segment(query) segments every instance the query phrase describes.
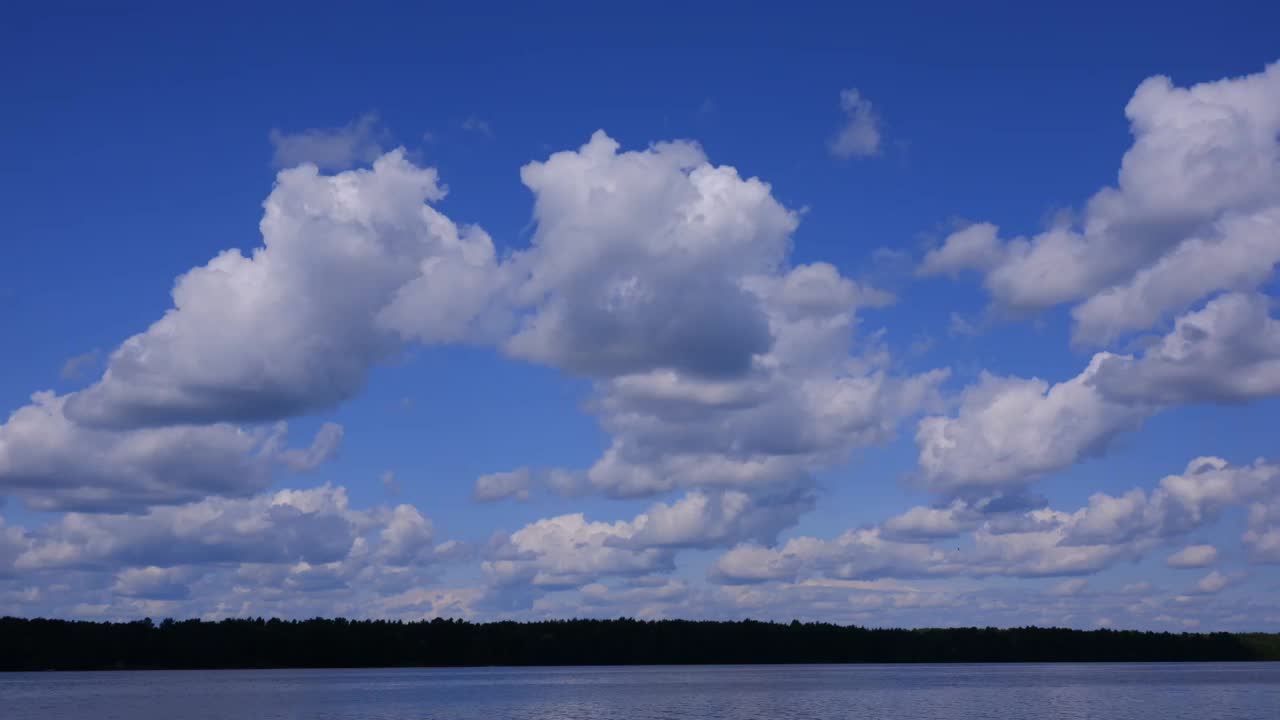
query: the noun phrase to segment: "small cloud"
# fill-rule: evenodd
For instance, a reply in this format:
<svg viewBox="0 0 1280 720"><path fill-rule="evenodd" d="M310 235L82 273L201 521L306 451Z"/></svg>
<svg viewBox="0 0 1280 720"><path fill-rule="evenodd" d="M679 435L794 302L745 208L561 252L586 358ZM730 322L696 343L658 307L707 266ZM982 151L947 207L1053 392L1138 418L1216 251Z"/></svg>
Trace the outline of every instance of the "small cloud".
<svg viewBox="0 0 1280 720"><path fill-rule="evenodd" d="M717 106L714 100L710 98L706 98L701 104L697 112L697 116L704 117L710 115L716 112Z"/></svg>
<svg viewBox="0 0 1280 720"><path fill-rule="evenodd" d="M423 132L422 137L422 141L426 143L435 143L438 139L437 135L433 132L429 130Z"/></svg>
<svg viewBox="0 0 1280 720"><path fill-rule="evenodd" d="M1078 595L1087 587L1087 581L1081 578L1076 578L1063 581L1054 585L1047 590L1047 594L1054 596L1063 597Z"/></svg>
<svg viewBox="0 0 1280 720"><path fill-rule="evenodd" d="M399 496L402 489L393 471L387 470L382 473L379 478L380 482L388 493L393 496Z"/></svg>
<svg viewBox="0 0 1280 720"><path fill-rule="evenodd" d="M400 408L404 410L412 410L415 406L415 402L413 398L408 396L405 396L400 399L399 404Z"/></svg>
<svg viewBox="0 0 1280 720"><path fill-rule="evenodd" d="M312 470L335 456L341 444L344 434L344 426L334 423L325 423L317 433L311 446L305 449L289 449L280 453L279 460L292 469L299 472Z"/></svg>
<svg viewBox="0 0 1280 720"><path fill-rule="evenodd" d="M933 347L935 343L934 339L930 336L926 334L918 334L909 346L908 351L911 356L919 357L928 353Z"/></svg>
<svg viewBox="0 0 1280 720"><path fill-rule="evenodd" d="M1185 548L1168 557L1165 564L1172 568L1178 568L1183 569L1208 567L1218 560L1218 552L1216 548L1210 545L1193 545Z"/></svg>
<svg viewBox="0 0 1280 720"><path fill-rule="evenodd" d="M1204 577L1195 584L1194 591L1200 594L1213 594L1218 592L1225 588L1231 582L1231 578L1215 570Z"/></svg>
<svg viewBox="0 0 1280 720"><path fill-rule="evenodd" d="M480 119L474 116L470 116L462 122L461 126L465 131L478 133L492 138L493 133L492 129L488 122Z"/></svg>
<svg viewBox="0 0 1280 720"><path fill-rule="evenodd" d="M966 336L970 337L980 335L981 331L979 323L968 319L959 313L954 311L950 314L948 330L949 334L953 336Z"/></svg>
<svg viewBox="0 0 1280 720"><path fill-rule="evenodd" d="M1121 588L1121 592L1125 594L1142 594L1150 591L1152 587L1150 583L1144 581L1125 585Z"/></svg>
<svg viewBox="0 0 1280 720"><path fill-rule="evenodd" d="M343 127L322 129L309 129L296 133L286 133L278 129L272 129L269 134L270 141L274 148L273 166L277 168L288 168L310 162L325 171L340 171L371 163L384 153L381 142L386 139L387 132L379 127L379 119L376 113L367 113Z"/></svg>
<svg viewBox="0 0 1280 720"><path fill-rule="evenodd" d="M88 371L97 365L101 354L99 348L95 348L90 351L80 355L75 356L67 360L63 365L60 371L60 376L65 380L75 380L80 378Z"/></svg>
<svg viewBox="0 0 1280 720"><path fill-rule="evenodd" d="M528 501L534 480L533 473L528 467L522 467L512 471L495 473L482 476L477 479L474 486L473 497L477 502L491 502L511 497L521 501Z"/></svg>
<svg viewBox="0 0 1280 720"><path fill-rule="evenodd" d="M880 120L870 101L863 97L857 89L845 89L840 92L840 105L847 118L846 123L829 143L829 150L834 156L842 158L875 156L880 152L881 137Z"/></svg>

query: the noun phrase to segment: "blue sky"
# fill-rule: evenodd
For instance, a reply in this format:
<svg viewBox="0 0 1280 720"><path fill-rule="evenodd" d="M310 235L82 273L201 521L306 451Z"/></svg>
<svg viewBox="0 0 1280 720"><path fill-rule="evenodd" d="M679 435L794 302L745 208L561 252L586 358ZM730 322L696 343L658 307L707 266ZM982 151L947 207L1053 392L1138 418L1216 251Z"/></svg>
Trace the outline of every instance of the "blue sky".
<svg viewBox="0 0 1280 720"><path fill-rule="evenodd" d="M196 9L137 4L122 10L42 3L20 7L1 31L6 261L0 265L0 334L8 340L0 382L0 614L82 617L280 615L529 617L599 615L821 619L875 625L962 623L1280 630L1280 460L1272 449L1280 378L1280 322L1272 317L1280 248L1280 68L1269 5L1037 8L903 4L891 8L653 4L618 12L583 3L485 9L291 6Z"/></svg>

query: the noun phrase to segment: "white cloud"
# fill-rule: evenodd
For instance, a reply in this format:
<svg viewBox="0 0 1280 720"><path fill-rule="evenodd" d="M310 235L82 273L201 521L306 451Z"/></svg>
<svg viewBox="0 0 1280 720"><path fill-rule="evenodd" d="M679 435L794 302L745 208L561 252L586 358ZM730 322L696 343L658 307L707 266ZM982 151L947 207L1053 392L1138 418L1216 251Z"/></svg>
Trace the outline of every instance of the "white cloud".
<svg viewBox="0 0 1280 720"><path fill-rule="evenodd" d="M1095 379L1098 389L1122 402L1159 402L1165 404L1201 402L1232 402L1256 399L1280 394L1280 322L1270 316L1270 299L1259 295L1228 294L1215 298L1202 309L1177 318L1174 330L1137 357L1110 356L1100 364Z"/></svg>
<svg viewBox="0 0 1280 720"><path fill-rule="evenodd" d="M699 147L689 142L658 143L646 150L618 153L619 145L601 131L577 151L555 153L548 160L525 165L520 177L535 195L533 247L512 262L527 275L516 291L520 301L536 306L507 346L513 355L588 375L607 377L658 369L672 369L707 376L732 376L748 371L752 355L769 350L768 323L756 299L740 286L746 275L772 272L784 260L798 217L773 199L768 185L756 179L743 180L732 167L710 165Z"/></svg>
<svg viewBox="0 0 1280 720"><path fill-rule="evenodd" d="M65 380L74 380L78 379L87 371L96 366L101 355L101 351L96 348L87 352L68 359L63 365L60 371L60 377Z"/></svg>
<svg viewBox="0 0 1280 720"><path fill-rule="evenodd" d="M840 94L840 106L847 120L829 144L830 152L835 156L841 158L874 156L879 153L881 142L880 118L869 101L856 89L843 89Z"/></svg>
<svg viewBox="0 0 1280 720"><path fill-rule="evenodd" d="M850 530L831 540L797 536L776 549L748 542L725 553L715 563L709 577L720 583L794 582L809 577L861 580L881 578L1081 576L1099 572L1121 561L1137 559L1153 549L1181 538L1216 520L1229 507L1241 507L1280 496L1280 466L1261 462L1248 466L1231 466L1220 458L1204 457L1192 460L1183 473L1164 477L1150 493L1137 488L1118 496L1095 493L1085 506L1069 513L1046 508L1016 509L1016 504L986 501L970 505L958 501L944 509L915 508L878 526ZM1203 561L1207 552L1194 547L1187 555ZM1064 583L1058 590L1083 589L1082 583ZM1252 528L1265 521L1259 516Z"/></svg>
<svg viewBox="0 0 1280 720"><path fill-rule="evenodd" d="M460 228L426 204L445 195L434 170L415 167L397 150L376 159L372 168L323 177L310 165L280 172L261 224L264 245L247 257L232 249L180 277L173 290L174 307L146 331L129 339L111 355L106 373L97 384L69 398L66 413L77 422L108 427L271 420L330 407L360 391L370 368L402 348L401 335L430 343L468 339L471 321L484 310L489 294L470 291L495 265L493 244L481 229Z"/></svg>
<svg viewBox="0 0 1280 720"><path fill-rule="evenodd" d="M977 383L963 390L956 416L928 416L919 422L916 435L922 483L933 490L947 492L1026 485L1042 474L1068 466L1082 456L1101 451L1110 438L1120 432L1136 428L1153 410L1147 405L1112 402L1096 389L1094 379L1108 355L1099 353L1079 376L1052 385L1038 378L999 377L984 372Z"/></svg>
<svg viewBox="0 0 1280 720"><path fill-rule="evenodd" d="M1074 578L1059 582L1052 586L1047 590L1047 594L1060 597L1066 597L1078 595L1085 590L1088 584L1087 580L1080 578Z"/></svg>
<svg viewBox="0 0 1280 720"><path fill-rule="evenodd" d="M296 471L307 471L315 468L331 459L337 454L344 435L344 427L335 423L325 423L320 428L311 445L305 449L292 449L281 451L278 456L281 462Z"/></svg>
<svg viewBox="0 0 1280 720"><path fill-rule="evenodd" d="M123 431L86 427L69 420L64 413L68 397L42 391L32 396L32 403L15 411L0 428L0 493L22 499L30 508L42 510L122 510L148 505L190 502L210 495L247 496L264 488L270 480L271 464L278 461L296 465L299 457L320 461L320 455L282 449L283 425L270 432L245 430L229 424L165 427ZM323 444L324 432L316 441Z"/></svg>
<svg viewBox="0 0 1280 720"><path fill-rule="evenodd" d="M473 498L480 502L490 502L512 497L522 501L527 501L534 482L533 473L528 467L522 467L511 471L488 474L479 477L475 482L473 493Z"/></svg>
<svg viewBox="0 0 1280 720"><path fill-rule="evenodd" d="M902 514L890 518L882 523L885 536L897 540L909 541L913 540L928 541L956 536L975 528L982 520L980 513L963 501L955 500L950 505L940 508L914 507Z"/></svg>
<svg viewBox="0 0 1280 720"><path fill-rule="evenodd" d="M276 129L271 130L269 138L274 149L273 164L276 168L289 168L308 163L316 165L319 169L329 171L342 171L369 164L384 153L379 143L386 137L386 132L379 128L378 116L374 113L368 113L342 127L330 129L310 129L295 133L286 133Z"/></svg>
<svg viewBox="0 0 1280 720"><path fill-rule="evenodd" d="M949 235L942 246L928 252L917 269L917 274L923 276L946 274L954 275L967 270L976 270L985 271L998 265L1001 260L1003 251L998 236L998 228L990 223L977 223L957 231Z"/></svg>
<svg viewBox="0 0 1280 720"><path fill-rule="evenodd" d="M649 495L681 487L779 488L802 484L812 471L843 461L850 450L889 438L899 422L934 400L943 371L902 378L888 373L889 358L874 337L860 353L851 355L858 309L888 305L893 296L851 281L826 262L788 267L786 261L798 215L776 202L767 183L740 177L734 168L710 164L700 148L689 142L659 143L643 151L620 152L617 143L599 131L577 152L562 152L523 168L522 177L534 194L536 227L531 248L504 263L504 272L520 278L511 295L524 308L519 329L506 345L508 353L595 378L591 410L614 439L602 457L586 471L556 475L560 488L617 495Z"/></svg>
<svg viewBox="0 0 1280 720"><path fill-rule="evenodd" d="M127 568L117 573L116 580L111 589L114 594L125 597L158 600L174 600L187 598L190 594L189 584L194 578L194 573L188 568L163 568L152 566Z"/></svg>
<svg viewBox="0 0 1280 720"><path fill-rule="evenodd" d="M1217 561L1219 554L1216 547L1209 545L1192 545L1184 548L1168 557L1166 563L1169 567L1178 568L1202 568L1212 565Z"/></svg>
<svg viewBox="0 0 1280 720"><path fill-rule="evenodd" d="M805 491L788 497L757 500L742 492L707 493L694 490L673 503L656 503L629 521L590 522L580 513L548 518L529 524L502 541L483 565L492 582L499 586L524 585L543 590L582 585L610 576L632 576L672 570L676 549L726 545L748 539L770 543L781 530L795 523L799 516L813 508L813 497Z"/></svg>
<svg viewBox="0 0 1280 720"><path fill-rule="evenodd" d="M1077 343L1107 343L1130 332L1154 326L1163 320L1168 311L1185 309L1197 300L1220 290L1251 290L1266 282L1280 258L1280 205L1272 209L1245 216L1227 216L1213 224L1204 237L1197 236L1184 241L1153 264L1139 271L1129 282L1100 291L1072 309L1075 324L1074 339Z"/></svg>
<svg viewBox="0 0 1280 720"><path fill-rule="evenodd" d="M1253 561L1259 563L1280 563L1280 492L1270 497L1260 497L1258 502L1251 504L1248 519L1248 528L1242 539L1249 551Z"/></svg>
<svg viewBox="0 0 1280 720"><path fill-rule="evenodd" d="M1219 592L1232 582L1230 578L1220 572L1215 570L1199 580L1194 587L1195 593L1212 594Z"/></svg>
<svg viewBox="0 0 1280 720"><path fill-rule="evenodd" d="M919 449L920 478L925 486L942 493L1026 485L1043 474L1065 468L1083 457L1102 452L1116 435L1138 428L1145 419L1176 404L1203 402L1229 403L1280 395L1280 322L1269 316L1270 299L1257 295L1226 294L1212 299L1201 309L1176 318L1174 330L1136 355L1095 354L1084 371L1075 377L1052 385L1038 378L998 377L984 372L976 383L963 390L955 416L930 416L919 421L916 438Z"/></svg>
<svg viewBox="0 0 1280 720"><path fill-rule="evenodd" d="M1135 139L1122 160L1117 186L1102 188L1089 200L1077 226L1061 220L1035 236L998 241L995 226L983 223L955 233L919 267L922 274L978 270L998 307L1024 312L1075 301L1075 341L1082 344L1106 344L1149 326L1218 290L1248 291L1266 281L1280 257L1280 233L1275 232L1280 212L1280 62L1257 74L1180 88L1164 77L1150 77L1139 86L1125 109Z"/></svg>

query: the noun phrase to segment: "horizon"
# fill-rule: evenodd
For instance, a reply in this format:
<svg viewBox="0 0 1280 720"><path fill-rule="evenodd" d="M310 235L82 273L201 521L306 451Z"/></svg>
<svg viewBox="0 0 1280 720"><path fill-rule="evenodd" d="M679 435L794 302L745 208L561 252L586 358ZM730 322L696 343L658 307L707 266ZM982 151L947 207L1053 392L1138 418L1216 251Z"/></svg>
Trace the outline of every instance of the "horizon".
<svg viewBox="0 0 1280 720"><path fill-rule="evenodd" d="M1172 632L1280 633L1280 314L1280 46L1280 6L1129 8L1087 3L1062 9L908 3L898 8L739 7L717 3L612 10L570 1L537 9L503 5L495 18L455 8L269 8L247 20L216 8L23 4L0 32L5 115L6 262L0 264L0 329L9 347L0 376L0 616L116 621L143 617L539 621L559 618L820 623L882 629L1057 627Z"/></svg>

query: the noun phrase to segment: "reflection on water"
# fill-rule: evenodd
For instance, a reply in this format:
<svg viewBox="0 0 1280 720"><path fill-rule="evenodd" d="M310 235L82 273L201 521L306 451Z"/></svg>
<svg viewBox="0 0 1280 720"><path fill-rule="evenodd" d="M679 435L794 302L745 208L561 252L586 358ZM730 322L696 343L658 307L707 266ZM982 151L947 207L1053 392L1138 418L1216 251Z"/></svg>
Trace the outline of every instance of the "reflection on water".
<svg viewBox="0 0 1280 720"><path fill-rule="evenodd" d="M183 720L295 720L326 719L361 720L634 720L691 718L697 720L872 718L1031 720L1105 718L1109 720L1232 719L1267 720L1280 717L1280 663L1210 664L659 667L619 668L509 668L0 674L0 716L8 720Z"/></svg>

